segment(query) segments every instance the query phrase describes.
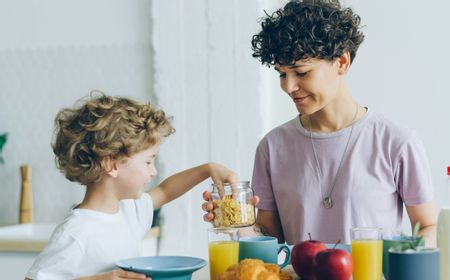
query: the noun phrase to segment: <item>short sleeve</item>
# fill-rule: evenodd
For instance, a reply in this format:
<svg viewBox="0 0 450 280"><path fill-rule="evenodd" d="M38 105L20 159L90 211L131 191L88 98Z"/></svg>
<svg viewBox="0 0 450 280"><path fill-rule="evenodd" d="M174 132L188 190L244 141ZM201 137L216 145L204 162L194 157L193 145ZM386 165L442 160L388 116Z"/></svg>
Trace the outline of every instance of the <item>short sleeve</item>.
<svg viewBox="0 0 450 280"><path fill-rule="evenodd" d="M265 137L259 144L256 151L253 173L252 184L255 194L260 197L260 202L258 205L258 209L270 211L276 211L277 209L271 183L270 168L268 152L268 145L267 140Z"/></svg>
<svg viewBox="0 0 450 280"><path fill-rule="evenodd" d="M38 280L72 279L77 276L74 273L82 260L83 252L82 248L74 238L60 231L56 230L52 236L48 244L38 256L29 270L26 275L27 278Z"/></svg>
<svg viewBox="0 0 450 280"><path fill-rule="evenodd" d="M135 200L136 211L137 213L137 218L142 230L142 236L144 236L151 227L153 219L153 202L151 196L147 193L143 193L140 198L141 199Z"/></svg>
<svg viewBox="0 0 450 280"><path fill-rule="evenodd" d="M433 187L429 165L425 150L422 143L414 133L411 138L403 144L398 161L397 167L395 173L395 177L399 193L405 205L416 205L428 202L433 199Z"/></svg>

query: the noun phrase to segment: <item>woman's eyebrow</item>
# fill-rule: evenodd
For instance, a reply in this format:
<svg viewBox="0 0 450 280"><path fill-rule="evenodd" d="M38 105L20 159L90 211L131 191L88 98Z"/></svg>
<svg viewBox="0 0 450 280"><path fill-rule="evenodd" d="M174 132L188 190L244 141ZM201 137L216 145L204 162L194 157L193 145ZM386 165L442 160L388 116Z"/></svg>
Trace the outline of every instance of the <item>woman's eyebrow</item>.
<svg viewBox="0 0 450 280"><path fill-rule="evenodd" d="M312 64L302 64L300 65L296 64L294 65L286 66L290 69L295 69L308 66ZM274 69L279 72L281 72L281 70L276 66L275 65Z"/></svg>

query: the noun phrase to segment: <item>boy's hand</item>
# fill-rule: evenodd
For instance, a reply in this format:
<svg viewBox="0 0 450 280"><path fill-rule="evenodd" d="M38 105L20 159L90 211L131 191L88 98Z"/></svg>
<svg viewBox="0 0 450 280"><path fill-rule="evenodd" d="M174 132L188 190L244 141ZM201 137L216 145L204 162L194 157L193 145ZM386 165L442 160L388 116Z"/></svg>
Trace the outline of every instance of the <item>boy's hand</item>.
<svg viewBox="0 0 450 280"><path fill-rule="evenodd" d="M144 274L126 271L118 269L112 271L100 274L94 276L78 278L78 280L114 280L133 279L152 279L145 276L147 275Z"/></svg>
<svg viewBox="0 0 450 280"><path fill-rule="evenodd" d="M206 191L204 192L203 193L203 198L206 202L202 204L202 209L206 212L207 212L203 217L204 221L207 222L213 222L215 217L214 216L213 212L214 208L211 197L211 192L207 191ZM252 202L255 207L258 203L259 203L260 199L258 196L254 196Z"/></svg>
<svg viewBox="0 0 450 280"><path fill-rule="evenodd" d="M219 188L223 189L223 187L222 187L224 183L235 183L239 182L239 179L236 173L235 173L224 166L220 164L214 163L209 163L208 166L209 171L209 175L214 183L215 184L219 186Z"/></svg>

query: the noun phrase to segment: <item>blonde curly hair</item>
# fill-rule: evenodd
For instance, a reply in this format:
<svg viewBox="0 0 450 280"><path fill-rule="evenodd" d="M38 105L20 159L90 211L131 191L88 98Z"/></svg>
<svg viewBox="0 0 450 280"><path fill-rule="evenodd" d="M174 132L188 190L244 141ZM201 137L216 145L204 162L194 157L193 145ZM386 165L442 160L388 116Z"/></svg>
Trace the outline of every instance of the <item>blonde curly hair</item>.
<svg viewBox="0 0 450 280"><path fill-rule="evenodd" d="M93 92L88 99L73 108L65 108L59 111L55 119L55 134L52 146L56 159L57 168L71 181L78 182L86 186L99 181L104 171L102 160L106 155L117 161L123 160L160 142L164 138L175 132L171 124L171 118L166 117L165 113L149 104L139 103L128 98L108 96L100 92Z"/></svg>

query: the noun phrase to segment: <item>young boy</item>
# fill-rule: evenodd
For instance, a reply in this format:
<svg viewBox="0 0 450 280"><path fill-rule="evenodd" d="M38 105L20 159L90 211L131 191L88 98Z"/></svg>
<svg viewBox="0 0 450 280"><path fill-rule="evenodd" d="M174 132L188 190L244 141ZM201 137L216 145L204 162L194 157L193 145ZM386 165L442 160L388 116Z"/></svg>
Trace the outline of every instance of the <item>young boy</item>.
<svg viewBox="0 0 450 280"><path fill-rule="evenodd" d="M153 210L175 199L209 177L216 183L235 182L237 178L236 174L219 164L209 163L192 168L171 176L147 193L142 193L145 186L157 173L154 163L161 141L174 132L170 122L163 111L159 110L148 104L143 104L124 98L101 95L93 96L80 106L74 108L61 110L55 120L56 128L53 146L58 168L70 180L86 186L86 193L83 200L54 231L48 244L38 257L26 275L27 279L145 279L145 275L114 269L116 260L139 256L142 238L151 227Z"/></svg>

